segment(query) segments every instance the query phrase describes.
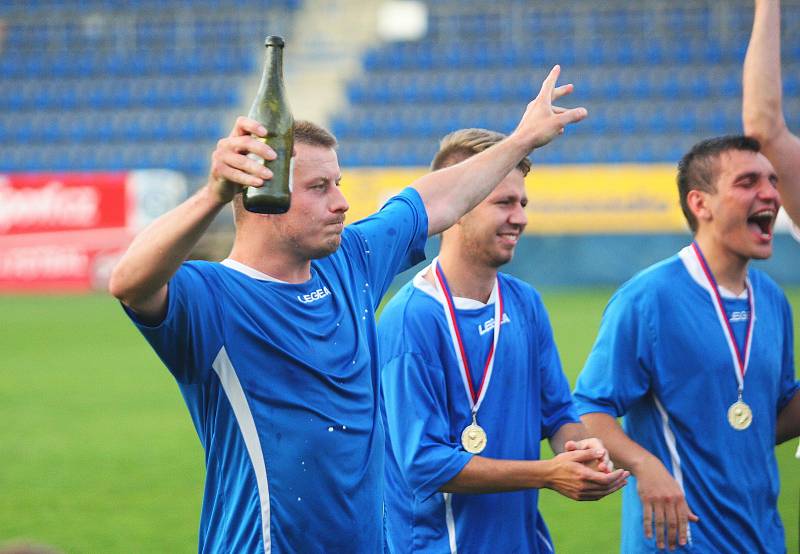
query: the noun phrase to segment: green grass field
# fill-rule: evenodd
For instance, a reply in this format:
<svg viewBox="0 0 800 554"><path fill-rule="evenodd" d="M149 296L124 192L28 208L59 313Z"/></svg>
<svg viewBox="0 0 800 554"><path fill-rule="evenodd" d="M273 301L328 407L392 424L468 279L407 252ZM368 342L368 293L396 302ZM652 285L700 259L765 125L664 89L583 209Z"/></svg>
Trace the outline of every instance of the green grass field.
<svg viewBox="0 0 800 554"><path fill-rule="evenodd" d="M69 553L188 553L196 551L203 474L202 451L175 383L112 298L100 295L81 297L0 297L0 353L0 543L20 538L51 544ZM620 496L616 495L595 503L577 503L545 490L540 504L560 553L618 552ZM570 290L544 294L566 371L572 382L590 349L609 290ZM795 440L777 449L782 479L781 507L790 553L798 550L798 496L800 489L800 461L793 459ZM800 308L800 288L789 291L793 307Z"/></svg>

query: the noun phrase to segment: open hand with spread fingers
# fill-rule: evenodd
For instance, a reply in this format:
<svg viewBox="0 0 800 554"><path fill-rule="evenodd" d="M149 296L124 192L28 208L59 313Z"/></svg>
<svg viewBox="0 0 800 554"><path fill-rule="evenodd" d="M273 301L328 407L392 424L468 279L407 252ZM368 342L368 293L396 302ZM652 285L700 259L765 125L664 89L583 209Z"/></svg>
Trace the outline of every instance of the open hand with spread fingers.
<svg viewBox="0 0 800 554"><path fill-rule="evenodd" d="M538 96L528 104L525 112L514 133L528 143L531 150L546 145L558 135L563 133L566 126L584 119L587 115L587 110L582 107L568 109L553 105L554 101L572 92L574 87L570 84L555 87L560 71L560 65L555 65L543 83Z"/></svg>

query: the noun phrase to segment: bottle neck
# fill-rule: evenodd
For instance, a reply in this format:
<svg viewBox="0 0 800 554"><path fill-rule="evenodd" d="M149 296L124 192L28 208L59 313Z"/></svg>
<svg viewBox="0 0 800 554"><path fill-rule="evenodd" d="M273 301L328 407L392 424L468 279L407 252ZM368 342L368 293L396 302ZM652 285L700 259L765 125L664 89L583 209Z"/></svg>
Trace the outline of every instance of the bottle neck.
<svg viewBox="0 0 800 554"><path fill-rule="evenodd" d="M262 76L258 91L257 98L263 98L268 96L267 93L270 88L282 86L282 74L283 48L278 46L266 46L266 57Z"/></svg>

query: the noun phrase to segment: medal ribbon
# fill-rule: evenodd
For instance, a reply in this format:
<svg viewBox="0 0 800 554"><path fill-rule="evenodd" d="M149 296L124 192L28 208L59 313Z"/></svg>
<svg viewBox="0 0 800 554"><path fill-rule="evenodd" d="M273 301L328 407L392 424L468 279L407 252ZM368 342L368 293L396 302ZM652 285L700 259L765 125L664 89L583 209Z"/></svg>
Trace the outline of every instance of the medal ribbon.
<svg viewBox="0 0 800 554"><path fill-rule="evenodd" d="M750 312L750 317L745 337L745 350L741 352L735 338L734 332L724 309L723 301L716 281L696 241L691 245L709 285L708 291L725 335L733 361L735 375L737 380L740 399L744 388L744 377L748 368L755 318L755 303L754 294L749 279L746 279Z"/></svg>
<svg viewBox="0 0 800 554"><path fill-rule="evenodd" d="M472 413L474 418L486 393L492 372L499 335L503 310L503 302L498 280L496 277L494 288L497 293L494 312L494 318L493 341L485 364L481 382L477 391L473 385L465 349L457 323L456 314L453 298L448 285L437 258L432 262L432 267L437 290L441 295L440 301L443 306L451 337L452 342L467 395L469 399Z"/></svg>

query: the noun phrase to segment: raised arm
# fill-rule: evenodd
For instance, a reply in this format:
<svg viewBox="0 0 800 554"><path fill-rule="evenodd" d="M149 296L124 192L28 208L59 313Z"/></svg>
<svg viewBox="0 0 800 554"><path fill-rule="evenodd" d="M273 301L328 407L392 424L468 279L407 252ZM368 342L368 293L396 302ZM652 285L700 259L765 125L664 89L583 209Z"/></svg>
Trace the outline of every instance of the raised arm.
<svg viewBox="0 0 800 554"><path fill-rule="evenodd" d="M165 314L167 299L167 283L179 268L222 207L226 205L243 186L260 186L273 175L261 164L245 157L247 152L253 152L266 159L274 159L275 154L268 146L250 135L264 136L267 132L258 122L240 116L228 137L220 140L213 154L208 183L193 196L149 225L137 236L112 272L108 288L111 293L145 320L161 320Z"/></svg>
<svg viewBox="0 0 800 554"><path fill-rule="evenodd" d="M682 546L687 543L688 521L697 522L698 518L689 508L681 488L659 459L628 437L613 417L607 414L598 412L583 415L582 419L589 433L601 439L608 450L614 463L619 467L629 469L637 480L638 492L642 502L644 532L648 539L653 538L653 529L655 525L655 535L658 548L664 548L667 543L671 551L677 544Z"/></svg>
<svg viewBox="0 0 800 554"><path fill-rule="evenodd" d="M437 234L450 227L486 197L503 178L526 156L534 149L545 145L558 135L563 133L565 126L586 118L587 112L585 108L564 109L552 105L553 101L571 92L573 85L555 86L560 70L560 66L555 66L543 83L539 94L528 106L515 131L506 139L490 148L455 165L427 174L411 184L419 193L427 210L429 225L429 235Z"/></svg>
<svg viewBox="0 0 800 554"><path fill-rule="evenodd" d="M796 223L800 222L800 139L788 130L783 116L782 99L780 41L780 0L756 0L753 28L744 63L743 76L743 117L744 133L760 141L764 155L771 161L779 177L778 185L785 210Z"/></svg>

